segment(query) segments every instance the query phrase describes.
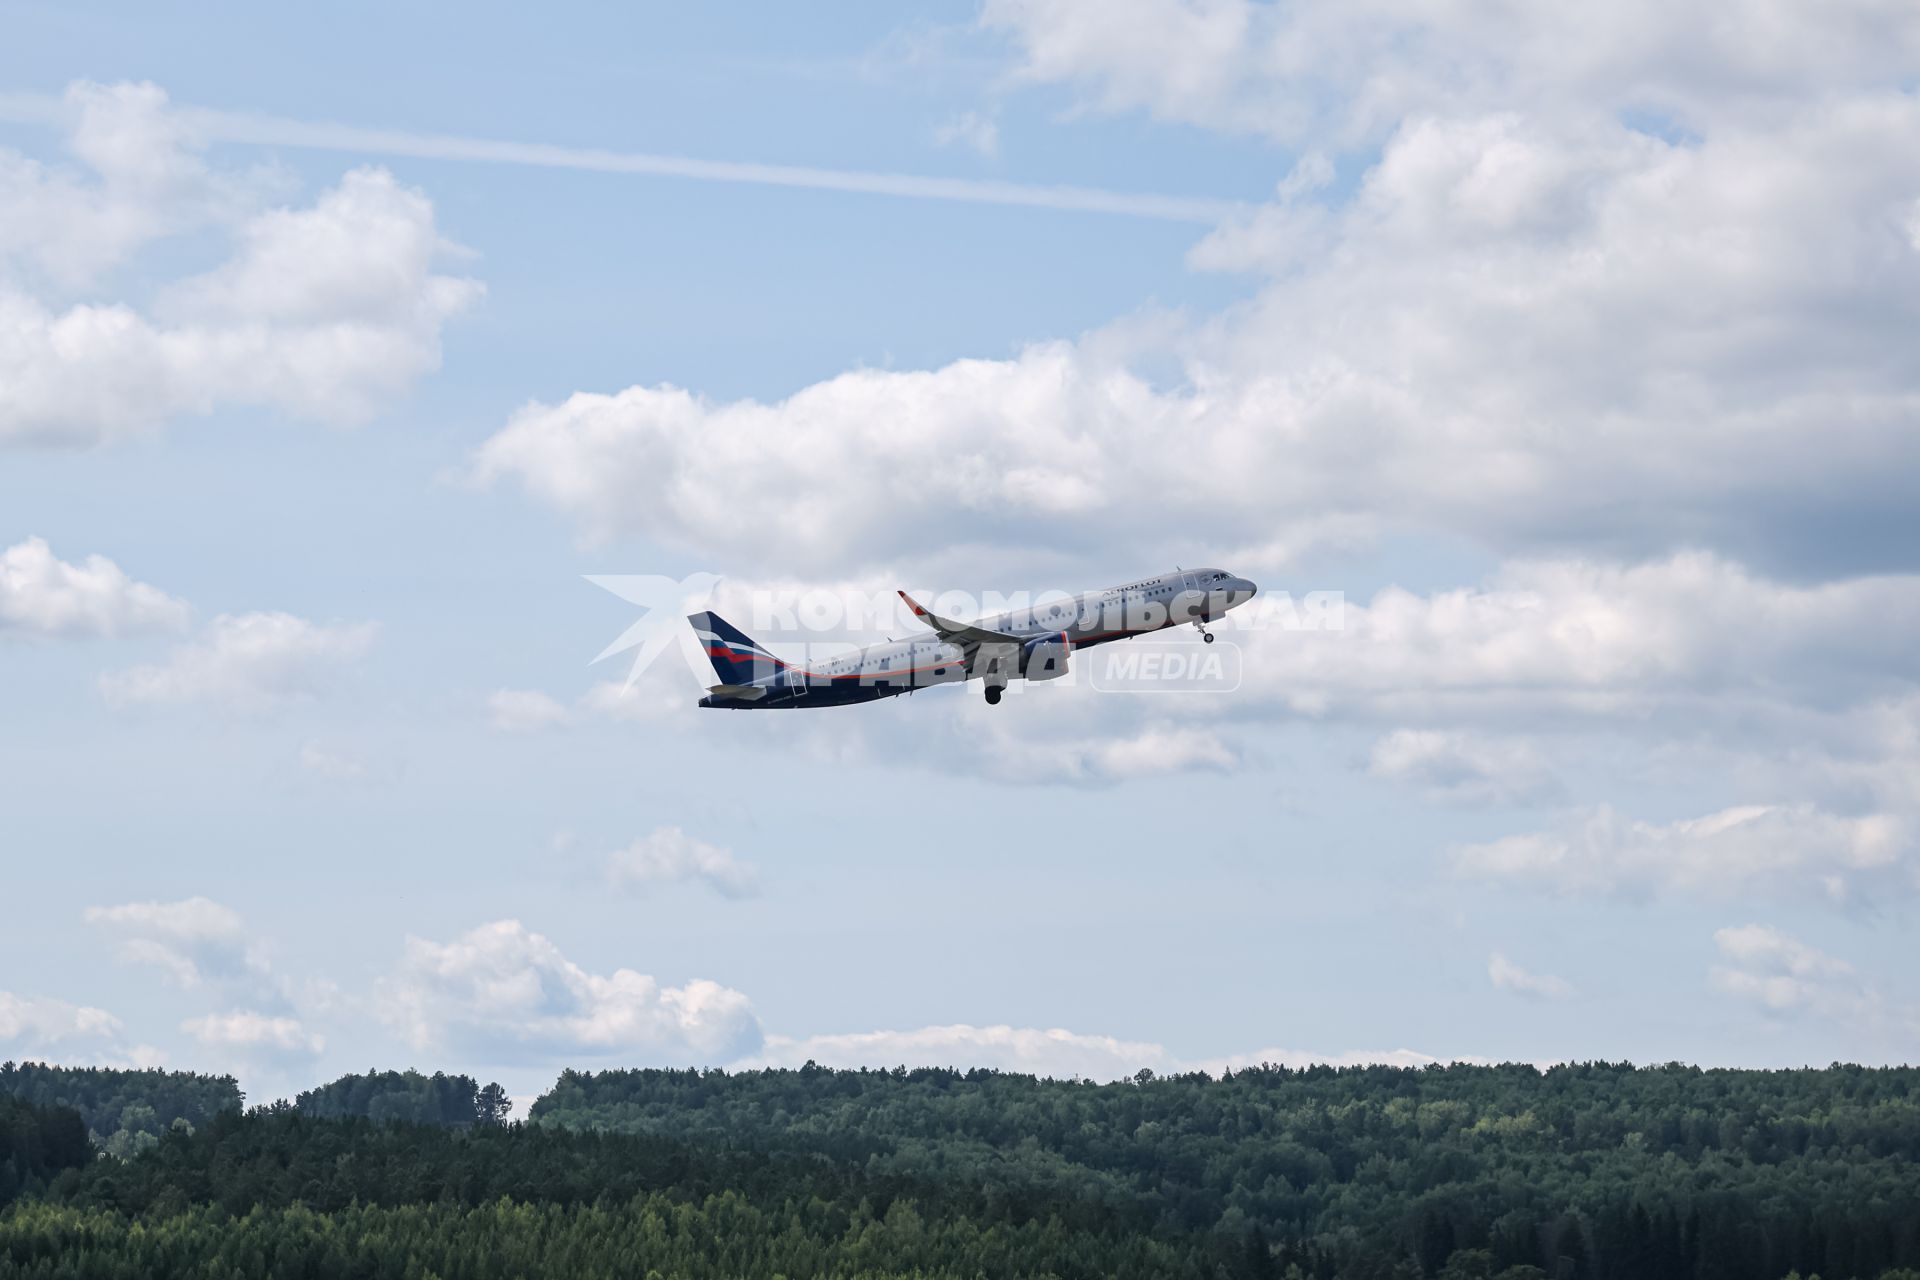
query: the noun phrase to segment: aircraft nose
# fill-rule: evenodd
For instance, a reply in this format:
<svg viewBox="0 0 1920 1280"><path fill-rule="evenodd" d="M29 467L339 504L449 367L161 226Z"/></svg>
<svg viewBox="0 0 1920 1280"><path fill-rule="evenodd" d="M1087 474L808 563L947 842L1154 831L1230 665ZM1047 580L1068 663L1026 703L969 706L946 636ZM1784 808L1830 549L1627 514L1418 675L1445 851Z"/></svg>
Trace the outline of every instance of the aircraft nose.
<svg viewBox="0 0 1920 1280"><path fill-rule="evenodd" d="M1258 592L1258 585L1249 580L1242 578L1237 580L1238 589L1246 598L1250 598Z"/></svg>

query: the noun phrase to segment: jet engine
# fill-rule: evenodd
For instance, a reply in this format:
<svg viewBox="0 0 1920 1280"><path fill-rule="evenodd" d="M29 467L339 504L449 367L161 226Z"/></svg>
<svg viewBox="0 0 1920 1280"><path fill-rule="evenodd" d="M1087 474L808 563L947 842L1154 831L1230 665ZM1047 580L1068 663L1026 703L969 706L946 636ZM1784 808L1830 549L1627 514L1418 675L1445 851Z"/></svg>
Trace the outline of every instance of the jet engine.
<svg viewBox="0 0 1920 1280"><path fill-rule="evenodd" d="M1057 678L1067 674L1071 647L1065 633L1028 640L1022 647L1020 673L1026 679L1036 681Z"/></svg>

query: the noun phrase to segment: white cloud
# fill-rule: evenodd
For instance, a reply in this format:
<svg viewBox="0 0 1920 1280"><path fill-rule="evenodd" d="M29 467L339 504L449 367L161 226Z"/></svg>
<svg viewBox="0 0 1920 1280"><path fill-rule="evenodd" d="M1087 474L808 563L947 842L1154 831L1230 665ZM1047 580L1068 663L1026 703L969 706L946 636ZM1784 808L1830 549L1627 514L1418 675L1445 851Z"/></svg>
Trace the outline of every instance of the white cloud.
<svg viewBox="0 0 1920 1280"><path fill-rule="evenodd" d="M284 612L260 612L215 617L197 640L177 648L166 662L103 675L100 683L103 694L112 705L188 703L207 703L242 712L263 712L287 702L311 697L324 690L339 667L361 658L371 646L377 629L373 623L315 623Z"/></svg>
<svg viewBox="0 0 1920 1280"><path fill-rule="evenodd" d="M181 1024L181 1029L204 1045L217 1049L257 1054L273 1059L304 1060L318 1056L325 1048L325 1037L310 1032L296 1019L284 1016L269 1016L248 1010L192 1018Z"/></svg>
<svg viewBox="0 0 1920 1280"><path fill-rule="evenodd" d="M1376 740L1370 752L1369 771L1373 776L1419 786L1436 798L1469 805L1521 805L1535 803L1558 794L1559 788L1539 750L1526 741L1492 739L1460 731L1398 729Z"/></svg>
<svg viewBox="0 0 1920 1280"><path fill-rule="evenodd" d="M1735 112L1763 114L1816 96L1836 83L1900 86L1920 52L1920 18L1897 0L1859 0L1814 11L1786 0L1738 0L1724 4L1639 1L1606 6L1508 6L1470 1L1439 6L1399 0L1310 7L1239 0L988 0L981 23L1012 38L1021 53L1025 79L1076 84L1101 110L1145 110L1160 119L1265 135L1283 142L1331 138L1349 145L1380 135L1410 113L1510 107L1549 116L1642 107L1702 125Z"/></svg>
<svg viewBox="0 0 1920 1280"><path fill-rule="evenodd" d="M1247 691L1296 713L1459 722L1574 715L1634 723L1660 712L1732 717L1771 707L1855 705L1915 686L1920 660L1903 636L1920 627L1920 576L1867 577L1809 587L1769 580L1715 555L1689 552L1629 567L1579 559L1516 561L1501 568L1487 584L1420 595L1393 587L1341 610L1338 629L1294 631L1261 625L1263 599L1230 616L1228 629L1245 625Z"/></svg>
<svg viewBox="0 0 1920 1280"><path fill-rule="evenodd" d="M202 276L165 287L151 316L120 302L61 302L0 272L0 441L79 447L109 442L183 413L201 413L223 404L262 405L325 420L361 420L439 363L439 331L482 292L477 281L434 272L451 248L436 230L431 203L378 169L355 169L308 207L257 210L248 179L211 175L187 146L189 132L154 86L75 87L69 143L93 181L0 152L0 192L25 213L0 235L0 269L10 257L37 264L58 280L84 279L161 235L208 226L230 230L239 243L232 259Z"/></svg>
<svg viewBox="0 0 1920 1280"><path fill-rule="evenodd" d="M694 839L674 825L660 828L607 857L607 878L616 887L641 890L657 885L699 880L724 896L734 898L749 896L757 892L757 870L750 864L741 861L729 850Z"/></svg>
<svg viewBox="0 0 1920 1280"><path fill-rule="evenodd" d="M38 1059L121 1068L149 1068L161 1065L167 1057L161 1049L149 1044L129 1044L123 1039L124 1025L120 1019L103 1009L46 997L23 996L0 989L0 1059Z"/></svg>
<svg viewBox="0 0 1920 1280"><path fill-rule="evenodd" d="M0 266L16 262L59 286L82 287L153 239L211 221L242 218L273 184L268 174L211 174L161 89L151 84L102 85L80 82L71 86L53 114L66 131L69 148L85 169L46 166L12 152L0 151L0 202L10 214L0 229Z"/></svg>
<svg viewBox="0 0 1920 1280"><path fill-rule="evenodd" d="M1489 979L1494 987L1532 998L1560 999L1571 995L1573 990L1569 983L1557 976L1532 973L1513 963L1503 953L1495 952L1489 956L1488 973Z"/></svg>
<svg viewBox="0 0 1920 1280"><path fill-rule="evenodd" d="M1308 104L1287 102L1278 91L1256 92L1262 68L1258 51L1249 47L1265 8L1229 0L1206 0L1202 3L1150 2L1105 7L1071 0L990 0L980 14L983 25L1008 32L1018 41L1025 58L1022 74L1037 81L1089 81L1101 106L1114 111L1145 105L1164 118L1219 127L1266 130L1304 127ZM1312 67L1297 67L1296 75L1311 71Z"/></svg>
<svg viewBox="0 0 1920 1280"><path fill-rule="evenodd" d="M358 168L345 175L338 186L325 191L312 208L268 210L241 227L237 254L209 273L174 284L164 303L170 313L211 323L260 323L323 327L356 323L404 329L415 322L418 313L440 318L465 304L475 287L473 282L431 277L430 262L451 247L436 233L430 201L421 193L401 187L385 171Z"/></svg>
<svg viewBox="0 0 1920 1280"><path fill-rule="evenodd" d="M249 932L236 912L202 896L171 902L149 901L88 908L84 914L87 923L117 938L120 959L157 968L173 984L228 1007L181 1021L179 1030L220 1055L229 1064L238 1053L274 1066L306 1065L321 1053L327 1041L303 1019L338 1012L341 1002L336 987L322 979L293 982L275 970L264 941Z"/></svg>
<svg viewBox="0 0 1920 1280"><path fill-rule="evenodd" d="M934 140L939 146L962 147L982 156L991 157L997 154L999 146L998 124L989 116L976 111L965 111L950 118L934 130Z"/></svg>
<svg viewBox="0 0 1920 1280"><path fill-rule="evenodd" d="M183 629L190 613L186 604L151 586L133 580L111 560L96 554L77 564L60 561L44 539L32 536L0 552L0 632L15 630L51 635L86 635L109 636L138 631Z"/></svg>
<svg viewBox="0 0 1920 1280"><path fill-rule="evenodd" d="M1160 1044L1066 1030L957 1024L907 1030L819 1035L801 1038L768 1036L764 1052L735 1065L746 1068L764 1065L794 1067L811 1060L828 1067L892 1067L896 1065L967 1068L980 1067L1060 1078L1080 1078L1105 1081L1131 1077L1143 1069L1163 1074L1202 1070L1214 1074L1264 1065L1299 1067L1318 1064L1419 1066L1448 1060L1404 1049L1327 1054L1296 1049L1270 1048L1218 1058L1182 1059Z"/></svg>
<svg viewBox="0 0 1920 1280"><path fill-rule="evenodd" d="M1769 1016L1784 1018L1808 1015L1868 1030L1888 1030L1907 1035L1920 1033L1920 1010L1893 1004L1856 972L1853 966L1769 926L1751 924L1717 930L1713 939L1725 963L1712 967L1709 981L1717 991L1757 1004Z"/></svg>
<svg viewBox="0 0 1920 1280"><path fill-rule="evenodd" d="M1731 126L1695 144L1669 144L1609 122L1571 126L1515 115L1411 119L1394 137L1353 198L1335 209L1282 203L1200 245L1196 266L1273 272L1278 278L1247 310L1218 323L1189 376L1211 403L1206 436L1243 437L1262 409L1273 426L1265 441L1240 440L1244 464L1312 511L1339 503L1496 543L1645 553L1702 543L1751 559L1913 565L1862 535L1871 520L1907 521L1889 475L1920 384L1891 335L1914 323L1920 256L1887 226L1920 186L1920 100L1896 96L1826 102L1775 126Z"/></svg>
<svg viewBox="0 0 1920 1280"><path fill-rule="evenodd" d="M1916 520L1902 477L1920 376L1901 339L1920 325L1920 257L1904 232L1920 182L1920 99L1879 96L1818 101L1782 121L1729 126L1693 145L1663 142L1610 121L1570 123L1510 114L1411 118L1342 204L1300 208L1298 194L1199 247L1196 264L1278 276L1245 305L1195 326L1121 324L1075 342L1038 343L1008 360L962 360L928 371L854 371L799 389L783 400L715 402L671 385L529 405L477 452L476 475L520 484L596 537L633 533L693 548L742 571L802 571L811 564L917 563L951 550L953 526L964 527L973 565L1093 548L1155 564L1170 543L1192 544L1183 514L1205 509L1209 557L1259 571L1319 540L1431 529L1521 553L1646 559L1694 545L1765 567L1914 568Z"/></svg>
<svg viewBox="0 0 1920 1280"><path fill-rule="evenodd" d="M562 726L572 720L572 714L566 706L542 691L501 689L489 695L487 701L488 720L493 729L504 732L527 732Z"/></svg>
<svg viewBox="0 0 1920 1280"><path fill-rule="evenodd" d="M1016 721L1017 712L982 717L966 707L957 718L982 739L977 756L964 767L1007 781L1043 784L1060 783L1110 785L1151 776L1200 770L1229 772L1241 766L1241 754L1215 729L1156 721L1138 728L1122 723L1102 723L1099 715L1081 715L1078 724L1040 725L1039 715L1063 710L1055 705ZM953 767L951 760L943 760L943 767Z"/></svg>
<svg viewBox="0 0 1920 1280"><path fill-rule="evenodd" d="M677 987L663 986L653 977L623 968L608 975L592 974L566 958L552 942L513 919L483 925L444 945L409 936L399 969L380 984L378 1003L383 1015L416 1050L447 1046L465 1051L544 1061L579 1055L616 1053L669 1063L724 1063L756 1050L762 1033L745 994L699 978Z"/></svg>
<svg viewBox="0 0 1920 1280"><path fill-rule="evenodd" d="M476 459L476 475L485 482L509 477L577 519L590 537L637 531L678 543L703 542L706 554L746 566L796 569L870 553L870 538L889 541L888 554L903 556L950 540L921 517L929 505L966 514L970 537L994 541L1025 525L1029 508L1052 518L1092 512L1113 500L1099 484L1115 449L1134 433L1122 419L1127 408L1153 398L1146 385L1116 369L1110 380L1087 374L1064 345L1033 349L1016 362L963 361L933 373L854 372L805 389L776 406L747 401L716 405L676 387L634 387L613 396L579 393L560 405L530 405L483 446ZM778 548L761 539L777 530Z"/></svg>
<svg viewBox="0 0 1920 1280"><path fill-rule="evenodd" d="M96 1045L116 1041L124 1029L120 1019L102 1009L48 998L25 997L0 989L0 1043L9 1057L47 1053L74 1043Z"/></svg>
<svg viewBox="0 0 1920 1280"><path fill-rule="evenodd" d="M1455 872L1468 877L1566 895L1593 895L1643 901L1668 894L1720 899L1760 896L1854 906L1920 890L1920 874L1907 824L1886 814L1855 818L1832 815L1804 805L1745 806L1663 825L1625 819L1606 806L1590 811L1575 829L1513 836L1458 848L1452 853Z"/></svg>
<svg viewBox="0 0 1920 1280"><path fill-rule="evenodd" d="M1849 976L1853 971L1851 966L1768 926L1750 924L1745 926L1723 928L1715 932L1714 941L1721 952L1731 961L1748 967L1766 969L1799 978L1831 978Z"/></svg>
<svg viewBox="0 0 1920 1280"><path fill-rule="evenodd" d="M248 933L239 914L203 896L170 902L150 901L86 908L84 921L119 938L121 958L160 969L175 984L188 989L212 987L255 1000L280 1000L282 993L263 945Z"/></svg>

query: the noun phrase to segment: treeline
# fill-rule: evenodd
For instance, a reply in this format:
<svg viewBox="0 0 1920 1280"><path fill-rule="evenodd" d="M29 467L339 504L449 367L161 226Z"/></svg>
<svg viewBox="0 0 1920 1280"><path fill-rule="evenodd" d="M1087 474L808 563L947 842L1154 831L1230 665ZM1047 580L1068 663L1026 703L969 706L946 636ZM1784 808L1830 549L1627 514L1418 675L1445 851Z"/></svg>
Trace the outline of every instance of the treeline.
<svg viewBox="0 0 1920 1280"><path fill-rule="evenodd" d="M304 1115L327 1118L362 1118L384 1123L395 1122L460 1127L503 1124L514 1106L498 1082L480 1088L472 1077L436 1072L430 1077L411 1069L402 1072L382 1071L346 1075L330 1083L298 1094L291 1107Z"/></svg>
<svg viewBox="0 0 1920 1280"><path fill-rule="evenodd" d="M819 1154L878 1173L967 1184L1006 1198L1043 1193L1144 1210L1157 1229L1269 1241L1278 1260L1314 1277L1384 1275L1405 1264L1421 1275L1496 1275L1532 1266L1574 1280L1714 1280L1806 1274L1871 1277L1920 1263L1920 1072L1910 1068L1759 1072L1596 1063L1560 1067L1260 1068L1213 1079L1201 1074L1100 1085L980 1071L660 1071L567 1072L531 1109L537 1123Z"/></svg>
<svg viewBox="0 0 1920 1280"><path fill-rule="evenodd" d="M0 1065L0 1096L10 1096L42 1106L69 1107L78 1112L95 1144L112 1155L124 1157L145 1149L178 1124L197 1128L218 1113L240 1109L245 1098L233 1077L144 1069L78 1068L8 1061Z"/></svg>
<svg viewBox="0 0 1920 1280"><path fill-rule="evenodd" d="M169 1130L130 1160L90 1154L77 1113L16 1101L2 1113L5 1161L23 1194L0 1215L0 1277L191 1275L789 1277L1191 1277L1195 1280L1680 1280L1920 1280L1920 1070L1750 1072L1611 1065L1258 1070L1096 1084L976 1071L829 1071L811 1065L798 1071L567 1071L525 1124L504 1124L469 1077L371 1071L246 1114L230 1108Z"/></svg>
<svg viewBox="0 0 1920 1280"><path fill-rule="evenodd" d="M10 1061L0 1065L0 1097L10 1096L43 1106L69 1107L78 1112L95 1145L110 1155L124 1158L149 1148L162 1134L179 1127L197 1129L218 1113L240 1111L245 1098L233 1077L142 1069L76 1068ZM270 1104L268 1110L294 1110L309 1116L462 1127L505 1124L514 1104L498 1082L481 1087L471 1076L436 1073L430 1076L410 1069L350 1074L298 1094L293 1101Z"/></svg>

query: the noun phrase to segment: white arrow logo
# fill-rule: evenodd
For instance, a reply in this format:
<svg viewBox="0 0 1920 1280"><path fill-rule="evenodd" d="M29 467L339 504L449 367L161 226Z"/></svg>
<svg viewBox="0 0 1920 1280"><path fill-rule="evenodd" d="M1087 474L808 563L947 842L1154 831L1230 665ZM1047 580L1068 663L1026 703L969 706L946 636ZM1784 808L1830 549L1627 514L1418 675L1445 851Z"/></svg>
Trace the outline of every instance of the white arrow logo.
<svg viewBox="0 0 1920 1280"><path fill-rule="evenodd" d="M589 666L628 649L637 649L622 692L630 690L637 679L668 646L678 641L684 656L698 677L706 670L705 657L690 629L682 625L687 614L706 606L721 576L702 572L678 580L660 575L583 575L592 583L645 610L644 614L593 659Z"/></svg>

